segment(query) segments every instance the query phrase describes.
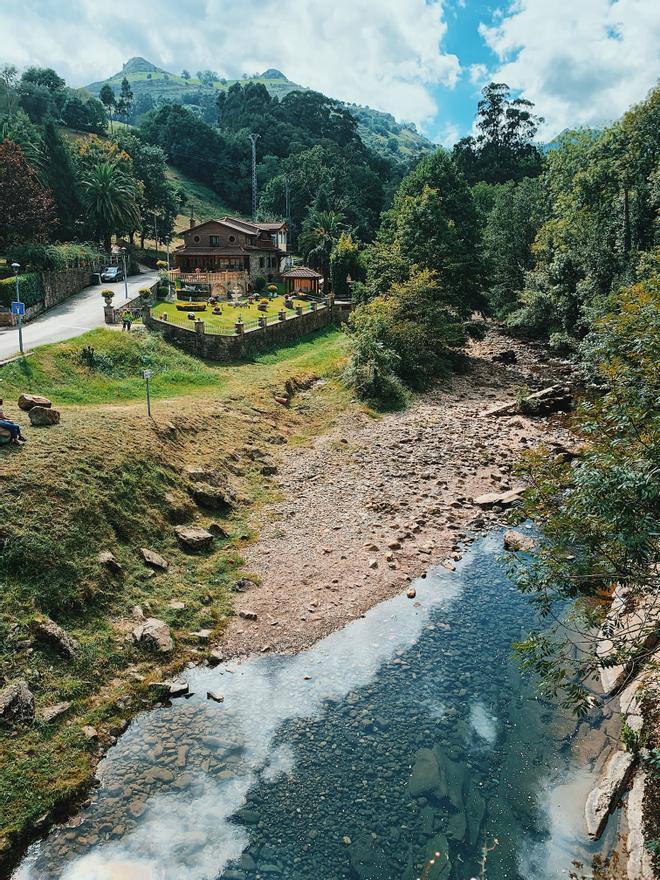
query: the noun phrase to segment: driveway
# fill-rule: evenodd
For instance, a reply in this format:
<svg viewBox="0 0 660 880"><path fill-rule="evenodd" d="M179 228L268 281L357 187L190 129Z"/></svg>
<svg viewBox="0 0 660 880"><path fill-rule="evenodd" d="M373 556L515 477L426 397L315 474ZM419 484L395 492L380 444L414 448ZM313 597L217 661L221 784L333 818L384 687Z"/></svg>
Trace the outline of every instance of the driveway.
<svg viewBox="0 0 660 880"><path fill-rule="evenodd" d="M104 325L104 303L100 294L101 290L110 289L115 291L114 305L120 307L125 298L123 281L111 284L105 283L88 287L49 310L23 327L24 350L28 351L44 344L63 341L80 335L90 330ZM18 327L2 327L0 331L0 362L19 354ZM160 277L157 271L148 271L128 279L128 289L129 299L137 295L140 288L150 286Z"/></svg>

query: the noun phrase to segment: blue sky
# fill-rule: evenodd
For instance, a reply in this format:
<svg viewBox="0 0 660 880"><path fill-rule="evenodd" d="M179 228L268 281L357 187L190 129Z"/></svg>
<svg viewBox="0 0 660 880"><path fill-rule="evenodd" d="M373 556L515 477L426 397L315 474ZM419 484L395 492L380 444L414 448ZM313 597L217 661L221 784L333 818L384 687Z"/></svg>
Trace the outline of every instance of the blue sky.
<svg viewBox="0 0 660 880"><path fill-rule="evenodd" d="M533 102L546 121L539 134L546 142L567 127L604 125L621 115L631 104L644 98L660 74L660 2L656 0L423 0L243 0L140 0L140 4L110 4L103 0L1 0L0 31L12 37L3 41L0 60L23 68L31 64L55 67L75 87L116 73L129 57L139 55L173 72L210 68L231 79L276 66L297 82L348 102L367 104L413 122L433 140L449 145L471 130L479 89L490 80L502 81Z"/></svg>

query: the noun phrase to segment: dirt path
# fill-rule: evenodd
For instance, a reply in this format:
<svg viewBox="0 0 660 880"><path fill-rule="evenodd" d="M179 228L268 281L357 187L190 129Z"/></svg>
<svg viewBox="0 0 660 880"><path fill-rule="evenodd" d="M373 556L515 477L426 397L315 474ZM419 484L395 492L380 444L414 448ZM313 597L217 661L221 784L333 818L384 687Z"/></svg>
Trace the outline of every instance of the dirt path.
<svg viewBox="0 0 660 880"><path fill-rule="evenodd" d="M529 445L571 441L557 418L483 417L485 408L514 399L516 385L539 386L562 372L562 364L548 362L541 352L492 333L471 348L472 368L466 375L455 377L450 386L421 397L405 411L376 420L364 414L347 416L332 433L320 437L311 449L285 451L280 462L277 478L284 500L266 510L259 524L260 540L247 551L247 566L261 579L260 587L249 587L236 601L237 616L231 620L220 648L228 656L270 651L294 651L305 647L359 615L378 602L398 592L433 563L460 558L460 546L481 530L493 527L502 514L478 509L471 501L480 494L513 488L512 466L518 454ZM515 349L518 361L513 367L494 362L492 357L505 349ZM300 395L294 405L305 407L305 395Z"/></svg>

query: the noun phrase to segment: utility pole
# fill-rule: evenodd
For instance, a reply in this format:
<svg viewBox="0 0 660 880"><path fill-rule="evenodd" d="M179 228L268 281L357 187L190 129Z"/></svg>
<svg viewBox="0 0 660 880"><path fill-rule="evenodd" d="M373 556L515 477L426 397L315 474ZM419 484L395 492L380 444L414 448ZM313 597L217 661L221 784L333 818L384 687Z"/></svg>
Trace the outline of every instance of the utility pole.
<svg viewBox="0 0 660 880"><path fill-rule="evenodd" d="M256 143L260 135L256 133L250 133L249 138L251 143L252 163L252 212L253 220L256 220L257 210L257 186L256 163Z"/></svg>

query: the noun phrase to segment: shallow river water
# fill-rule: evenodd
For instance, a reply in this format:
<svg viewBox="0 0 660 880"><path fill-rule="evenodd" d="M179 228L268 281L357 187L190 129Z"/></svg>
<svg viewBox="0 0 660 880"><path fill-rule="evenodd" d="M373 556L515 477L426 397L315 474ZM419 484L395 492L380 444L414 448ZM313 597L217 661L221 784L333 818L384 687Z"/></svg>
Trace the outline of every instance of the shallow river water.
<svg viewBox="0 0 660 880"><path fill-rule="evenodd" d="M140 715L103 760L90 806L31 850L15 874L16 880L395 880L471 880L548 880L567 876L576 855L588 863L594 850L586 844L581 814L591 775L575 764L568 745L576 724L541 700L517 672L510 647L535 621L527 600L510 585L498 560L503 540L499 534L478 541L453 573L437 568L415 583L418 598L395 597L300 655L267 656L186 674L193 696ZM207 700L208 690L221 692L225 702Z"/></svg>

